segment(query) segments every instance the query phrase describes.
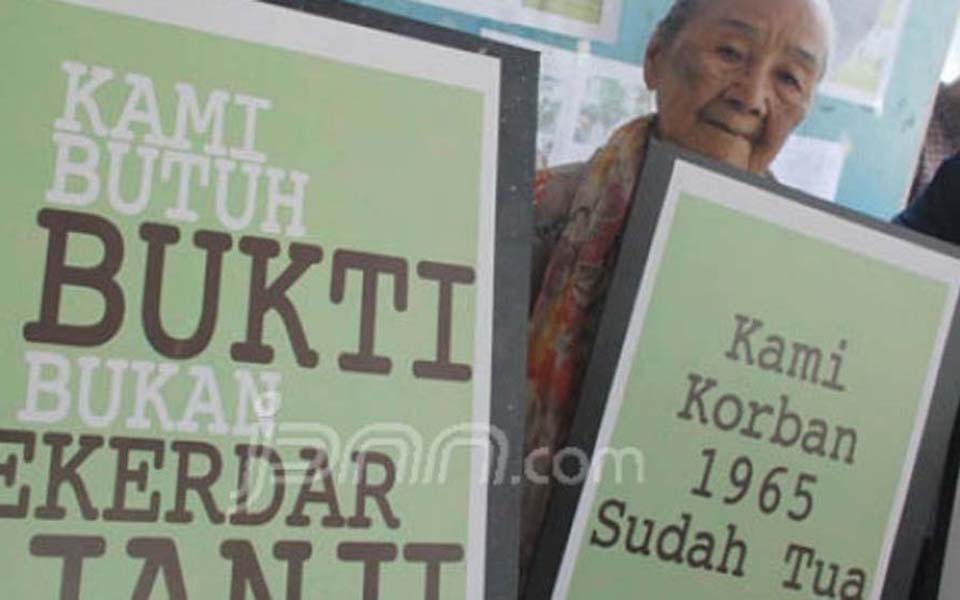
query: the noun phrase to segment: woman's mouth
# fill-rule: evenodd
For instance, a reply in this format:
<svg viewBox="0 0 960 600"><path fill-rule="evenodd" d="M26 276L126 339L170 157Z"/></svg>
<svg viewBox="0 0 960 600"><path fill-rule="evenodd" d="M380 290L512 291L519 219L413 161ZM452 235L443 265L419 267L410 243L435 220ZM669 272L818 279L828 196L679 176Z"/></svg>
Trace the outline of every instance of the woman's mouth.
<svg viewBox="0 0 960 600"><path fill-rule="evenodd" d="M757 138L757 134L744 128L739 128L716 119L708 118L700 118L707 125L713 128L721 131L729 135L744 139L751 143L755 142Z"/></svg>

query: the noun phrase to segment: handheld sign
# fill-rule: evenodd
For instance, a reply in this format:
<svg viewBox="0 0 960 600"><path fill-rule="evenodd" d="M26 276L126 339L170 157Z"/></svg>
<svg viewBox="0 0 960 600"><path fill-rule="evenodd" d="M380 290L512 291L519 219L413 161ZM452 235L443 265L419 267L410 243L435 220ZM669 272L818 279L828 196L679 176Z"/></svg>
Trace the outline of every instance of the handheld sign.
<svg viewBox="0 0 960 600"><path fill-rule="evenodd" d="M886 599L905 598L929 518L960 391L956 378L939 369L960 359L956 322L960 261L946 246L742 174L654 145L638 190L570 443L593 454L591 467L579 486L559 486L533 576L534 598L667 598L738 599L800 598Z"/></svg>
<svg viewBox="0 0 960 600"><path fill-rule="evenodd" d="M955 567L960 561L960 519L957 514L960 504L955 497L948 504L953 517L949 519L949 526L946 531L940 532L937 540L939 548L943 550L943 563L941 569L936 570L936 577L940 580L935 582L939 595L937 597L945 600L958 597L960 593L960 574ZM954 478L952 489L956 492L956 466L950 471Z"/></svg>
<svg viewBox="0 0 960 600"><path fill-rule="evenodd" d="M536 61L534 54L332 3L309 3L313 15L253 2L170 0L42 0L2 4L0 45L11 58L0 100L3 217L0 222L5 288L2 296L5 399L0 410L0 569L5 597L68 598L303 598L500 598L515 593L518 506L516 487L501 484L518 473L519 458L505 455L520 442L528 217L534 142Z"/></svg>

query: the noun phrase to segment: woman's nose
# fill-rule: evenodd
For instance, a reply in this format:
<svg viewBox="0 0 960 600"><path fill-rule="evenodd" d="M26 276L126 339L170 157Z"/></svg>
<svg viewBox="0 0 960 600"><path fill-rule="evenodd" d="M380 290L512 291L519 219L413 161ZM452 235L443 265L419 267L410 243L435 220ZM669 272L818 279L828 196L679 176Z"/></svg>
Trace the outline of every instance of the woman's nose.
<svg viewBox="0 0 960 600"><path fill-rule="evenodd" d="M749 113L761 117L765 116L769 107L769 96L771 92L768 80L763 75L762 69L752 66L745 66L735 77L725 92L725 99L739 111Z"/></svg>

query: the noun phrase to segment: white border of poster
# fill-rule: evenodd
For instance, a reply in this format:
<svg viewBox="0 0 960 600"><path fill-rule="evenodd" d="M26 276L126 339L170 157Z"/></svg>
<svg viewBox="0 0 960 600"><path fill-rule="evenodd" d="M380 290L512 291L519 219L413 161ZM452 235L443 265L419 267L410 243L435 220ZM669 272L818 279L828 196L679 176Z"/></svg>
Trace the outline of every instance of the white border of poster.
<svg viewBox="0 0 960 600"><path fill-rule="evenodd" d="M939 598L946 600L960 597L960 570L955 568L960 562L960 509L960 494L959 492L954 501L948 536L941 569L941 579L939 589Z"/></svg>
<svg viewBox="0 0 960 600"><path fill-rule="evenodd" d="M501 64L499 59L413 39L408 37L323 18L265 4L241 0L60 0L61 2L185 28L243 41L470 89L483 94L484 102L481 184L478 262L476 267L477 315L475 344L473 421L480 424L490 423L491 405L490 377L493 346L493 291L496 226L497 155ZM485 597L488 485L488 466L491 449L488 439L486 445L472 442L468 539L465 561L467 570L465 599L480 600Z"/></svg>

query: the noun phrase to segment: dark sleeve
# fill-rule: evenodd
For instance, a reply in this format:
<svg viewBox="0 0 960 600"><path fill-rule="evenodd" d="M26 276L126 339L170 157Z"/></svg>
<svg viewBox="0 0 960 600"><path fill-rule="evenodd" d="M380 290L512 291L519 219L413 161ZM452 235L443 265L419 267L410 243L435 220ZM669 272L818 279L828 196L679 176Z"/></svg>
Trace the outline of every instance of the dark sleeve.
<svg viewBox="0 0 960 600"><path fill-rule="evenodd" d="M894 218L894 222L919 232L956 244L960 244L960 153L943 163L937 171L930 184L912 204Z"/></svg>

